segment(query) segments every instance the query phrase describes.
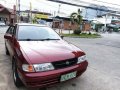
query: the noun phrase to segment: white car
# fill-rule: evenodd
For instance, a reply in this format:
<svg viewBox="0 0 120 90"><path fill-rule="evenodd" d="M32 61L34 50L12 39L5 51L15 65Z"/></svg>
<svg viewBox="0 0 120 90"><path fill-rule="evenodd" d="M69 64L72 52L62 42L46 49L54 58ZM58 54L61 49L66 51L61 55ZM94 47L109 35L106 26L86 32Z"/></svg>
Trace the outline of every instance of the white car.
<svg viewBox="0 0 120 90"><path fill-rule="evenodd" d="M47 22L44 20L37 20L37 24L46 25L47 25Z"/></svg>
<svg viewBox="0 0 120 90"><path fill-rule="evenodd" d="M0 26L5 26L5 23L2 21L0 21Z"/></svg>

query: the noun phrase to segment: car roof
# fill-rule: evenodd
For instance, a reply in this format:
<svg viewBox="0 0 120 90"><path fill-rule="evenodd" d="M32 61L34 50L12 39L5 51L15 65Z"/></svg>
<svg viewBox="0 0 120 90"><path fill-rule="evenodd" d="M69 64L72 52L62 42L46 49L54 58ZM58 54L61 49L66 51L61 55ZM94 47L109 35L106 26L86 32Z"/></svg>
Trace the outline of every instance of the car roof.
<svg viewBox="0 0 120 90"><path fill-rule="evenodd" d="M47 25L37 24L25 23L16 23L17 25L22 26L39 26L44 27L42 26L47 27Z"/></svg>

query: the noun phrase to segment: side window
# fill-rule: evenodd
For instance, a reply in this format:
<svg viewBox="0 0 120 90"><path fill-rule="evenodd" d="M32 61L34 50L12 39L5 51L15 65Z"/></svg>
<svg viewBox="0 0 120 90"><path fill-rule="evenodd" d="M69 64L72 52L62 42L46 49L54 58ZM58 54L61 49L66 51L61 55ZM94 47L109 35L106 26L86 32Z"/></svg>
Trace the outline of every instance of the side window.
<svg viewBox="0 0 120 90"><path fill-rule="evenodd" d="M6 33L10 33L10 28L12 27L9 27L7 31L6 32Z"/></svg>
<svg viewBox="0 0 120 90"><path fill-rule="evenodd" d="M7 31L6 33L8 33L12 35L15 35L16 31L15 33L15 26L10 26Z"/></svg>

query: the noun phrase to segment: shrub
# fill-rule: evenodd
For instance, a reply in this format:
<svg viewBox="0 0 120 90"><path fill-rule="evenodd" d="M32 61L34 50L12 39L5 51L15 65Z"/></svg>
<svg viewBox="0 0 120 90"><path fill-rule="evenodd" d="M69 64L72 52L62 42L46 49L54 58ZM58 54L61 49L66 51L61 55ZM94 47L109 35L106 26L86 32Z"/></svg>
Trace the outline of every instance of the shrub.
<svg viewBox="0 0 120 90"><path fill-rule="evenodd" d="M74 34L78 34L78 36L81 32L81 30L74 30Z"/></svg>
<svg viewBox="0 0 120 90"><path fill-rule="evenodd" d="M89 31L88 35L89 35L93 34Z"/></svg>

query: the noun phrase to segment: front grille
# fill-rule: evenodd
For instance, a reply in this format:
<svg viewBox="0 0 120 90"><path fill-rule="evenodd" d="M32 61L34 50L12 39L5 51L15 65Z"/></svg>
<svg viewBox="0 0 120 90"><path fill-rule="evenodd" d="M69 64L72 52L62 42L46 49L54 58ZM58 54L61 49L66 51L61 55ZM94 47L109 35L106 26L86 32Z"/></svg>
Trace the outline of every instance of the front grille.
<svg viewBox="0 0 120 90"><path fill-rule="evenodd" d="M57 61L52 63L55 68L55 69L59 69L72 66L76 64L77 64L77 58L71 58L73 59L69 59L61 61Z"/></svg>
<svg viewBox="0 0 120 90"><path fill-rule="evenodd" d="M35 86L41 86L39 87L43 86L46 86L51 85L57 83L59 83L59 78L57 77L55 78L54 78L42 81L31 82L27 82L27 84L34 87Z"/></svg>

